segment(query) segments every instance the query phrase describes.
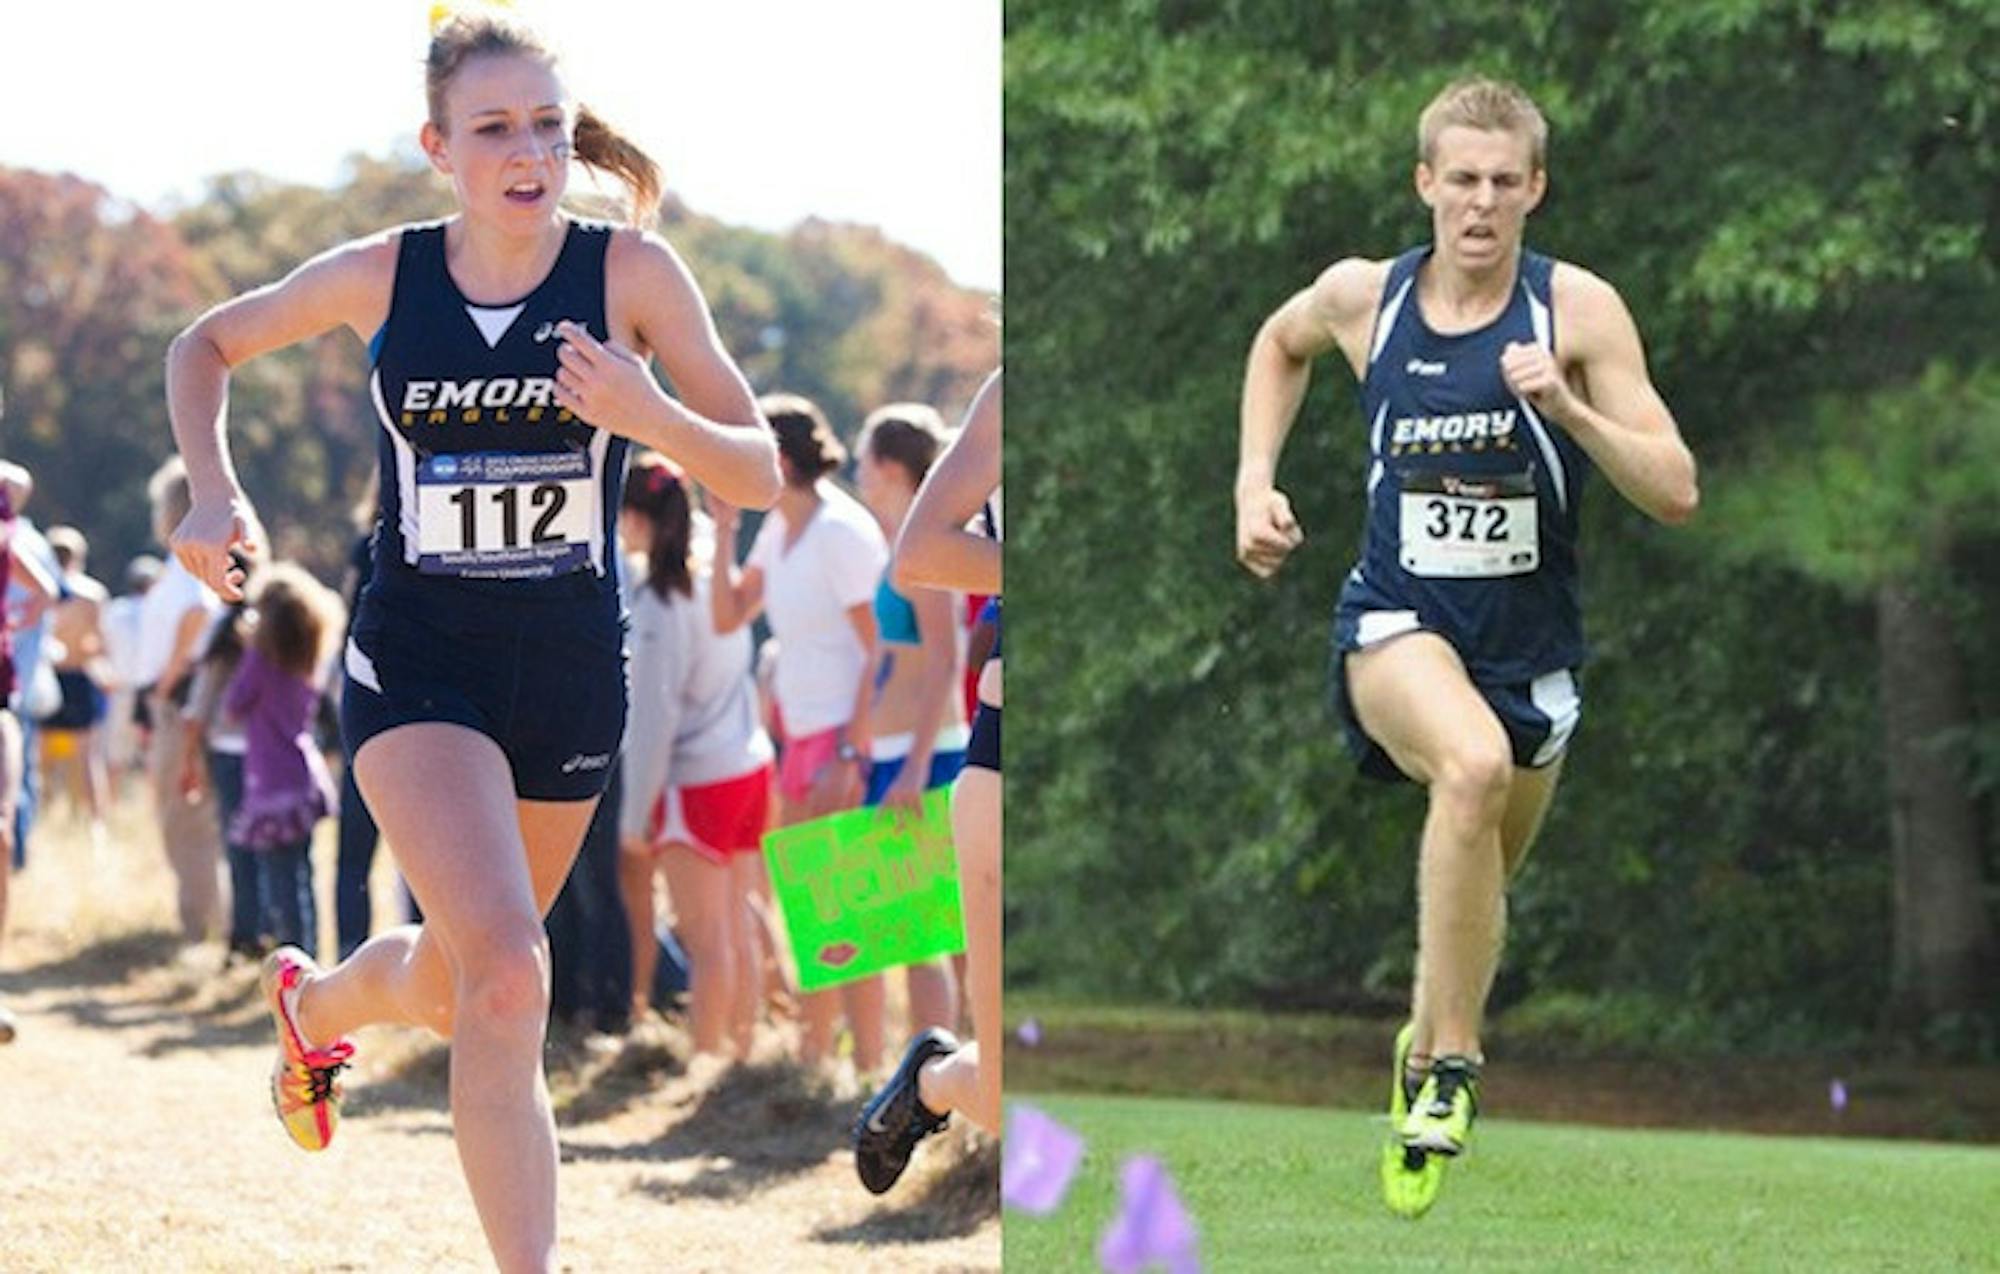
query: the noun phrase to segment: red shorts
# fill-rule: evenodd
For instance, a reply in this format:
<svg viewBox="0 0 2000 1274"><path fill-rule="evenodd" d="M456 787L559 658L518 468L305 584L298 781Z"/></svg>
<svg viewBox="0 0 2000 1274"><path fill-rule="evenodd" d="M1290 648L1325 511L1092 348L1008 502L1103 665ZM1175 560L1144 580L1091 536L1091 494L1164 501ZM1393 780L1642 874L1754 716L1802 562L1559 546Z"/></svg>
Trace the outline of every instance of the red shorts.
<svg viewBox="0 0 2000 1274"><path fill-rule="evenodd" d="M812 734L787 738L781 755L778 782L780 792L786 800L795 804L806 800L822 770L837 761L839 740L844 726L835 726Z"/></svg>
<svg viewBox="0 0 2000 1274"><path fill-rule="evenodd" d="M712 862L725 865L732 855L759 852L770 814L771 767L767 763L749 774L708 784L669 788L655 803L649 823L649 840L658 848L672 843L685 845Z"/></svg>

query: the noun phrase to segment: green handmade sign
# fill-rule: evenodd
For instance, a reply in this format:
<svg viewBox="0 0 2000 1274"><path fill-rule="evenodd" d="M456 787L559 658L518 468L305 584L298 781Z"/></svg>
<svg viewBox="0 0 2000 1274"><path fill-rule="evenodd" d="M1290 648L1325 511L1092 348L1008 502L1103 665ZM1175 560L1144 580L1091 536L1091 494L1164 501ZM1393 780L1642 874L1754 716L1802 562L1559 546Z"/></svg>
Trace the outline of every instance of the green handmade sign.
<svg viewBox="0 0 2000 1274"><path fill-rule="evenodd" d="M884 809L854 810L771 831L762 840L771 883L786 923L802 990L818 990L903 965L965 949L956 862L949 829L949 791L939 788L925 794L923 819Z"/></svg>

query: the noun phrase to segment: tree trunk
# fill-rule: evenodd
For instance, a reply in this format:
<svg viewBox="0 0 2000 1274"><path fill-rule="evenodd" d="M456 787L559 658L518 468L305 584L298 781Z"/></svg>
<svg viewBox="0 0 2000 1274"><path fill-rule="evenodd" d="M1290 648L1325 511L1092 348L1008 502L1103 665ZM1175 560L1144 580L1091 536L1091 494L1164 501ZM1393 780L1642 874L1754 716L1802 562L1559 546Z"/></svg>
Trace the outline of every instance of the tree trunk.
<svg viewBox="0 0 2000 1274"><path fill-rule="evenodd" d="M1982 1009L1982 980L1991 967L1995 937L1983 901L1977 820L1966 767L1967 710L1963 661L1947 618L1909 583L1887 583L1877 593L1878 644L1894 872L1894 957L1890 1019L1906 1027L1940 1014Z"/></svg>

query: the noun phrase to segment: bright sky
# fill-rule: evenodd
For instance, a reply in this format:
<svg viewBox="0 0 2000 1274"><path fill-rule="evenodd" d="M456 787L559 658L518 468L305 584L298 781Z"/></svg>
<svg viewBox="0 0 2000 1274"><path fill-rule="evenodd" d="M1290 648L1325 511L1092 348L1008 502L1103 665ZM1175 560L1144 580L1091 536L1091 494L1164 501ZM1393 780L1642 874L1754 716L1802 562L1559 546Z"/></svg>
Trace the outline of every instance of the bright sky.
<svg viewBox="0 0 2000 1274"><path fill-rule="evenodd" d="M880 225L892 238L932 255L962 284L998 290L1001 280L1000 0L525 0L520 10L560 49L569 90L660 161L669 187L697 211L731 222L780 231L808 216ZM423 116L422 67L429 5L422 0L330 0L318 5L252 0L85 3L7 3L0 59L0 165L76 173L147 206L195 196L204 177L241 168L318 186L335 184L345 155L411 150Z"/></svg>

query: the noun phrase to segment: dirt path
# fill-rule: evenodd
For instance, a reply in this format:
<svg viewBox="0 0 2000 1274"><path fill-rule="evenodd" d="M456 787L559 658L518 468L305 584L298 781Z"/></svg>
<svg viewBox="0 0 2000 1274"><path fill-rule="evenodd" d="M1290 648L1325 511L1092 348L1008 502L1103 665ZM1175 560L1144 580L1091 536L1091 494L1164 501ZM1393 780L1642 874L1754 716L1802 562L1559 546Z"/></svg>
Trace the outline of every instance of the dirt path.
<svg viewBox="0 0 2000 1274"><path fill-rule="evenodd" d="M420 1032L364 1032L341 1136L320 1156L295 1150L275 1123L265 1087L273 1046L250 967L222 970L214 946L183 954L161 925L117 926L155 909L81 898L52 853L17 880L0 996L21 1018L20 1039L0 1049L0 1252L9 1271L479 1269L489 1265L479 1227L459 1172L445 1107L446 1052ZM687 1072L685 1036L657 1020L625 1040L555 1041L548 1058L562 1139L562 1264L572 1270L996 1271L1000 1265L996 1152L963 1141L929 1147L886 1206L855 1183L843 1132L860 1095L853 1079L814 1078L772 1059L720 1074ZM164 900L165 881L135 858L133 887Z"/></svg>

